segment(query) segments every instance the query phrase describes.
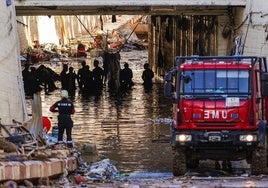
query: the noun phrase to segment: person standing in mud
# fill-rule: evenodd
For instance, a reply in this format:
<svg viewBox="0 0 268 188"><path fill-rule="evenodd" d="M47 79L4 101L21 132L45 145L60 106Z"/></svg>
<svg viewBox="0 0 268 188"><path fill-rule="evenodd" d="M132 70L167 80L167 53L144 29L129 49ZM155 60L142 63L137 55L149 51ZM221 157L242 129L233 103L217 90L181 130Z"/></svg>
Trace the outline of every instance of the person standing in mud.
<svg viewBox="0 0 268 188"><path fill-rule="evenodd" d="M68 75L67 77L68 66L67 64L63 64L63 68L60 74L61 88L63 90L67 90L68 88Z"/></svg>
<svg viewBox="0 0 268 188"><path fill-rule="evenodd" d="M69 95L73 97L75 95L76 87L76 82L77 76L75 72L74 73L74 69L73 67L69 67L69 71L67 75L68 84L68 88L67 90L69 94Z"/></svg>
<svg viewBox="0 0 268 188"><path fill-rule="evenodd" d="M85 80L84 84L83 93L84 95L88 95L91 94L94 89L93 86L93 78L92 71L90 71L90 69L89 65L86 65L85 68L85 75L84 82Z"/></svg>
<svg viewBox="0 0 268 188"><path fill-rule="evenodd" d="M102 68L100 67L99 66L99 61L95 59L94 62L94 67L96 67L92 70L93 80L94 86L96 89L97 93L99 93L103 88L103 80L104 72Z"/></svg>
<svg viewBox="0 0 268 188"><path fill-rule="evenodd" d="M52 112L57 112L59 113L58 118L58 144L63 143L63 137L64 131L66 131L67 141L67 147L71 148L72 146L73 148L72 133L73 121L71 117L71 115L75 113L75 110L73 102L69 99L68 98L68 92L67 90L63 90L62 89L61 94L62 99L56 102L51 106L49 110Z"/></svg>
<svg viewBox="0 0 268 188"><path fill-rule="evenodd" d="M120 85L121 89L125 90L130 89L131 89L134 84L132 80L133 76L133 73L131 69L129 68L129 64L127 63L124 64L124 69L120 70Z"/></svg>
<svg viewBox="0 0 268 188"><path fill-rule="evenodd" d="M86 62L87 61L83 60L81 62L82 67L78 70L77 75L77 80L80 91L82 91L84 89L85 83L85 78L87 73L86 66Z"/></svg>
<svg viewBox="0 0 268 188"><path fill-rule="evenodd" d="M152 80L154 76L154 73L150 68L148 63L145 63L144 66L144 70L142 74L142 77L144 88L147 89L147 90L152 88L153 84Z"/></svg>

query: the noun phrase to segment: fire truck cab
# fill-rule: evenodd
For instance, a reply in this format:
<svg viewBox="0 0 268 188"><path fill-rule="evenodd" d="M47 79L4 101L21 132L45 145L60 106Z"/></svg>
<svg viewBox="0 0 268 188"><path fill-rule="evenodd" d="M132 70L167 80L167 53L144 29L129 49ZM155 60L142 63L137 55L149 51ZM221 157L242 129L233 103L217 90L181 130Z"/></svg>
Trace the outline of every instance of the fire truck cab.
<svg viewBox="0 0 268 188"><path fill-rule="evenodd" d="M267 63L265 57L245 56L178 56L176 59L176 66L169 71L165 76L165 82L164 95L173 101L173 115L174 119L171 128L171 135L170 140L173 151L173 174L177 176L185 174L189 168L193 168L198 166L200 160L204 160L209 159L219 161L236 161L246 159L251 166L251 174L259 174L267 172L267 141L268 95L268 80Z"/></svg>

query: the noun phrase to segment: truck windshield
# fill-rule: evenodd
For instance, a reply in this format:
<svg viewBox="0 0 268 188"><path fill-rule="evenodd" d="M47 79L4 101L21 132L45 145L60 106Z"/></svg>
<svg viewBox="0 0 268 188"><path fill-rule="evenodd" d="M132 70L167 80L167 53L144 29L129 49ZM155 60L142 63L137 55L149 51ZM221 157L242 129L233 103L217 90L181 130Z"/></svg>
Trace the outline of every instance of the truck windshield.
<svg viewBox="0 0 268 188"><path fill-rule="evenodd" d="M183 94L198 95L206 95L214 94L224 95L222 94L231 95L240 95L247 96L249 93L249 70L192 70L188 71L188 70L183 72L183 77L187 78L191 81L186 82L182 80L182 85L181 83Z"/></svg>

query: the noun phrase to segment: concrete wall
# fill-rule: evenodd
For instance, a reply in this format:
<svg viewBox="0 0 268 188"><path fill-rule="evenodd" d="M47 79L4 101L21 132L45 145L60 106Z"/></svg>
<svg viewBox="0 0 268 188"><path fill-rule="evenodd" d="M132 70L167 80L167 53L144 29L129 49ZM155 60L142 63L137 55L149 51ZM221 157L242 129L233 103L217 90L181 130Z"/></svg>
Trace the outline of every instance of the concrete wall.
<svg viewBox="0 0 268 188"><path fill-rule="evenodd" d="M226 13L217 15L217 20L216 49L216 53L211 55L217 55L221 56L238 54L245 55L264 56L268 56L268 5L266 0L247 0L246 7L234 7L230 8L226 7ZM149 51L149 61L155 72L156 72L160 75L170 69L174 64L175 56L182 55L201 55L199 54L193 54L190 52L180 52L183 50L178 47L178 45L176 42L180 36L174 35L173 42L168 45L165 41L159 42L164 44L164 55L167 67L161 68L157 67L158 58L159 40L160 35L159 30L152 27L149 42L150 40ZM207 15L211 15L209 11L207 11ZM228 30L230 30L230 34L226 34ZM206 14L205 9L202 14ZM176 27L174 27L174 32L176 32ZM175 21L177 16L174 16Z"/></svg>
<svg viewBox="0 0 268 188"><path fill-rule="evenodd" d="M26 114L25 104L23 99L25 98L23 90L20 61L19 58L19 49L16 22L16 16L15 11L14 4L4 1L0 1L0 18L1 16L0 26L0 63L1 67L0 72L0 96L1 100L0 111L0 119L2 124L12 124L12 119L22 122L25 120Z"/></svg>
<svg viewBox="0 0 268 188"><path fill-rule="evenodd" d="M237 12L236 17L239 22L239 25L241 25L240 29L237 30L236 35L241 35L242 37L242 42L244 46L244 55L268 56L268 5L266 0L248 0L246 8L241 10Z"/></svg>

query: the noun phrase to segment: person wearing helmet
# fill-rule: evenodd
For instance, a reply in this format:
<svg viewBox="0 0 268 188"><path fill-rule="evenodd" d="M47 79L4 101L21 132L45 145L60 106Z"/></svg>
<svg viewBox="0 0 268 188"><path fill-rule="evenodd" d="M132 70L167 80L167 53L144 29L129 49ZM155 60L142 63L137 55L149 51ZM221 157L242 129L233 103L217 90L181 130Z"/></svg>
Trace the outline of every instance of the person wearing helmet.
<svg viewBox="0 0 268 188"><path fill-rule="evenodd" d="M72 132L73 122L70 115L75 113L75 109L73 104L71 100L69 99L68 98L68 92L67 90L63 90L62 89L61 94L62 99L56 102L51 106L49 110L52 112L57 112L59 113L58 118L58 143L63 143L63 135L65 130L66 130L67 142L67 147L71 148L72 146L73 148L72 136Z"/></svg>

